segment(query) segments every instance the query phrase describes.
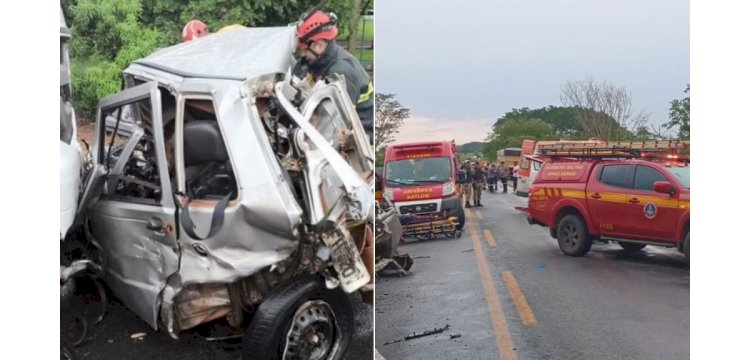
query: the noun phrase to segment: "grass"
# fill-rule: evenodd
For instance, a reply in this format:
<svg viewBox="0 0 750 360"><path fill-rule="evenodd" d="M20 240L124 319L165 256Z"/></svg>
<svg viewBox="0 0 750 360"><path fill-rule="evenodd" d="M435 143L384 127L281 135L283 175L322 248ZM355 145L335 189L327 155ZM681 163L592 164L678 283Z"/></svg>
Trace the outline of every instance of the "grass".
<svg viewBox="0 0 750 360"><path fill-rule="evenodd" d="M364 41L373 41L374 35L374 26L372 20L361 20L356 35L358 39L362 40L362 26L364 23ZM338 37L338 40L344 40L349 36L348 31L341 31Z"/></svg>

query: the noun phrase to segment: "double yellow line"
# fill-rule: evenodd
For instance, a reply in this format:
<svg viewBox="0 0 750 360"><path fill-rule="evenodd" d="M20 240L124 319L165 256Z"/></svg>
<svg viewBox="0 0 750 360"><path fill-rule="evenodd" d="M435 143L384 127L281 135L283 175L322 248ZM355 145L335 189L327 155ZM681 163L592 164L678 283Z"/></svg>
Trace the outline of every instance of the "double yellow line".
<svg viewBox="0 0 750 360"><path fill-rule="evenodd" d="M490 270L478 233L477 226L474 222L472 211L466 210L467 223L475 251L474 251L487 303L499 353L502 360L516 360L517 358L513 342L502 307ZM509 271L503 271L502 277L524 325L531 326L537 323L533 312L527 302L513 274ZM488 229L484 229L484 236L490 247L495 248L498 244Z"/></svg>

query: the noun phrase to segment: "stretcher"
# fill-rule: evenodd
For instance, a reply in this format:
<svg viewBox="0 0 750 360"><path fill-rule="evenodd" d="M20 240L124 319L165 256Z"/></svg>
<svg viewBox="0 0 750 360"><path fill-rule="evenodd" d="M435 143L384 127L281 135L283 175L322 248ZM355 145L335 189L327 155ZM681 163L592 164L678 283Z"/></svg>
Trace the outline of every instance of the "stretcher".
<svg viewBox="0 0 750 360"><path fill-rule="evenodd" d="M403 236L416 238L420 240L431 240L436 239L439 235L451 238L460 238L463 234L458 228L458 217L451 215L447 216L436 214L434 215L407 215L400 218L403 230Z"/></svg>

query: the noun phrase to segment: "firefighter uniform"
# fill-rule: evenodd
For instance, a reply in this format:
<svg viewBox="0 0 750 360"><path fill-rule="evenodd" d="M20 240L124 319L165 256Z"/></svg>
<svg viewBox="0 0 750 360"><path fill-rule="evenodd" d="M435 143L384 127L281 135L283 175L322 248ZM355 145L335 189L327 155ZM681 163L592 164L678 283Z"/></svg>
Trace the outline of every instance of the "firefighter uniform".
<svg viewBox="0 0 750 360"><path fill-rule="evenodd" d="M294 75L300 78L310 76L317 81L333 74L343 75L346 82L346 90L355 107L363 126L371 142L373 138L374 116L374 88L369 76L358 60L351 54L332 40L320 56L309 62L304 56L298 61L293 70Z"/></svg>

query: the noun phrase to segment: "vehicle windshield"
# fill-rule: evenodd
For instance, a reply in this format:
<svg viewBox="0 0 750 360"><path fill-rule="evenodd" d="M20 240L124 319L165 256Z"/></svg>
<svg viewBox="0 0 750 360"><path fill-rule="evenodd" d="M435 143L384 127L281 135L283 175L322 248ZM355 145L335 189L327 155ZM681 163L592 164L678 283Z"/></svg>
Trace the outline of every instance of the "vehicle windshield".
<svg viewBox="0 0 750 360"><path fill-rule="evenodd" d="M690 177L689 166L667 166L666 168L680 183L683 187L690 189Z"/></svg>
<svg viewBox="0 0 750 360"><path fill-rule="evenodd" d="M451 180L450 157L440 157L438 158L426 158L391 161L386 164L386 181L389 186L398 187L418 184L443 183Z"/></svg>

